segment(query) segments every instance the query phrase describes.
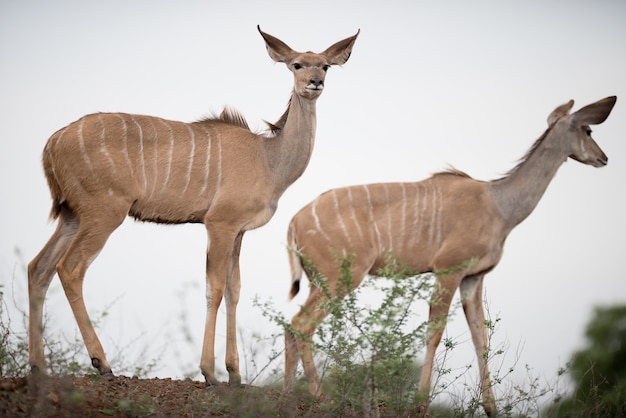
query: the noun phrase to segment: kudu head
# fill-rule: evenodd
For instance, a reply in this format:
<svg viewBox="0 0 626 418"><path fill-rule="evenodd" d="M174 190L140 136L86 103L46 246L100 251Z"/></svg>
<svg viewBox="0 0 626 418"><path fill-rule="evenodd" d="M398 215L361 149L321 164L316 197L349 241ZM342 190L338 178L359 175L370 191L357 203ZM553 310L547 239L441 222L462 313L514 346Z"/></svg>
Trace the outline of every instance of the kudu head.
<svg viewBox="0 0 626 418"><path fill-rule="evenodd" d="M591 132L590 125L596 125L605 121L610 113L616 102L616 96L610 96L584 107L572 114L569 113L574 104L573 100L556 108L548 118L548 123L552 130L563 141L567 143L562 145L568 148L569 152L569 157L582 163L597 167L605 166L608 162L608 158L591 136Z"/></svg>
<svg viewBox="0 0 626 418"><path fill-rule="evenodd" d="M316 99L321 93L324 87L324 81L328 68L333 65L342 65L349 60L352 49L360 30L353 36L345 39L334 44L321 53L305 52L303 53L292 50L287 44L275 37L264 32L257 26L259 31L266 43L267 50L271 58L276 62L281 62L286 64L289 69L293 72L295 78L294 83L294 90L297 95L309 99Z"/></svg>

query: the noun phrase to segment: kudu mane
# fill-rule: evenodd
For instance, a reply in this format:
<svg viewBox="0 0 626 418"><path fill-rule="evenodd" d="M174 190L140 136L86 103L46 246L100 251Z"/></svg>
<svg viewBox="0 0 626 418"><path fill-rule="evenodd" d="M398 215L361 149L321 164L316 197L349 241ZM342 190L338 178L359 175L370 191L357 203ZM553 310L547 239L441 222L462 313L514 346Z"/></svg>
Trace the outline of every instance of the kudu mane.
<svg viewBox="0 0 626 418"><path fill-rule="evenodd" d="M504 173L502 177L492 181L499 181L505 179L515 173L534 153L542 142L547 136L551 130L550 126L533 144L528 150L524 156L518 160L516 165L511 169ZM433 177L449 175L463 177L472 179L470 175L464 172L453 167L449 167L442 171L433 174Z"/></svg>
<svg viewBox="0 0 626 418"><path fill-rule="evenodd" d="M206 124L217 123L223 123L240 127L251 131L251 130L244 116L237 110L226 106L220 114L213 114L199 119L196 123ZM291 97L285 111L278 121L274 123L264 121L267 126L268 137L273 137L279 134L284 127L289 114L291 103Z"/></svg>
<svg viewBox="0 0 626 418"><path fill-rule="evenodd" d="M291 105L291 98L290 98L285 111L278 121L272 124L271 122L263 121L266 123L270 136L277 136L284 127L289 114L290 109Z"/></svg>
<svg viewBox="0 0 626 418"><path fill-rule="evenodd" d="M219 115L214 113L199 120L195 123L205 124L218 123L223 123L240 127L250 130L249 126L244 116L237 110L226 106Z"/></svg>
<svg viewBox="0 0 626 418"><path fill-rule="evenodd" d="M495 181L504 179L510 176L516 172L535 152L539 146L548 135L552 129L552 125L538 138L528 150L524 156L520 158L515 166L504 174L501 178Z"/></svg>

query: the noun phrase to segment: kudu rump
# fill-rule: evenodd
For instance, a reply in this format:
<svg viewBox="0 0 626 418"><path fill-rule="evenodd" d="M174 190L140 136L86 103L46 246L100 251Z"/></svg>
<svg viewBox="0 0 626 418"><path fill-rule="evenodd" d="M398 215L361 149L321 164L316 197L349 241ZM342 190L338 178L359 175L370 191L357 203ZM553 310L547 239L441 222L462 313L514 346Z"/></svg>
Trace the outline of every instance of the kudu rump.
<svg viewBox="0 0 626 418"><path fill-rule="evenodd" d="M416 272L435 272L437 285L430 304L428 337L424 364L419 382L418 399L428 400L435 351L442 337L451 301L458 287L461 291L462 303L477 355L485 410L489 414L495 413L496 407L486 359L487 340L482 303L484 275L498 265L507 235L533 211L560 166L568 157L595 167L606 166L608 159L592 138L589 125L600 124L607 118L616 101L616 97L608 97L570 114L573 101L556 108L548 118L548 128L518 165L502 178L487 182L475 180L461 172L453 170L436 174L422 182L360 185L331 190L323 194L300 210L291 221L288 232L292 278L292 297L298 292L304 267L301 256L305 258L327 282L332 297L336 296L339 268L334 254L341 256L355 255L352 261L352 287L356 288L367 274L374 275L385 265L388 253ZM318 324L329 313L318 306L326 295L321 288L312 286L308 299L292 320L293 332L286 332L286 355L285 388L290 388L294 384L298 358L302 359L303 368L311 393L323 396L311 349L311 338Z"/></svg>
<svg viewBox="0 0 626 418"><path fill-rule="evenodd" d="M251 132L242 116L234 111L225 110L221 115L190 123L175 122L154 117L116 113L100 113L86 116L53 134L43 151L43 166L53 200L51 217L59 220L56 230L46 245L28 266L30 311L29 324L29 361L32 369L45 372L42 313L45 295L56 269L81 333L93 366L103 375L112 375L111 368L89 318L83 298L82 284L86 271L111 234L129 214L138 220L169 224L204 223L208 234L206 281L207 314L200 367L208 385L216 385L214 348L216 319L219 306L224 296L227 313L227 336L225 362L230 385L241 382L236 336L236 309L240 292L239 252L244 232L266 224L274 214L279 197L305 170L313 149L316 125L316 100L323 91L326 72L330 66L345 64L349 58L358 33L334 44L321 53L296 52L283 42L258 28L273 61L285 63L294 76L294 85L288 107L276 124L269 124L269 133L261 135Z"/></svg>

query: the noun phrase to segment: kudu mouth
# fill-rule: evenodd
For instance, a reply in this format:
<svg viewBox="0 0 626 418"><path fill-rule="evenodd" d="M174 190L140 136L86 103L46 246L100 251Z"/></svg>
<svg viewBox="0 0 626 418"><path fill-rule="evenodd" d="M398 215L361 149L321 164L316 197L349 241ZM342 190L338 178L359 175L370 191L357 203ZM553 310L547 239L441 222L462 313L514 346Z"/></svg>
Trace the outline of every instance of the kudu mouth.
<svg viewBox="0 0 626 418"><path fill-rule="evenodd" d="M608 157L604 154L594 159L587 159L583 160L573 155L570 155L570 159L571 158L575 160L584 164L590 165L597 168L606 166L608 163Z"/></svg>
<svg viewBox="0 0 626 418"><path fill-rule="evenodd" d="M602 157L601 157L596 160L596 165L595 163L594 167L602 167L607 165L608 163L608 157L604 156Z"/></svg>
<svg viewBox="0 0 626 418"><path fill-rule="evenodd" d="M312 82L306 86L306 90L318 91L322 91L324 88L324 84L322 83L314 83Z"/></svg>
<svg viewBox="0 0 626 418"><path fill-rule="evenodd" d="M321 95L324 89L324 88L323 84L318 85L312 84L310 84L305 87L303 93L306 97L315 98Z"/></svg>

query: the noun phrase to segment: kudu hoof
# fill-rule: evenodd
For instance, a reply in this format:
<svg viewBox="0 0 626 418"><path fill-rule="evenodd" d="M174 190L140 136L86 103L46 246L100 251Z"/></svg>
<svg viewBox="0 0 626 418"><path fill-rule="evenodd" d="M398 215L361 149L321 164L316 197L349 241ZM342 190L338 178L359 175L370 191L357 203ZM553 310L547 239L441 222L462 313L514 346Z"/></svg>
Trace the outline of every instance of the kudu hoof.
<svg viewBox="0 0 626 418"><path fill-rule="evenodd" d="M31 375L38 376L42 376L47 374L43 368L43 370L39 368L39 367L35 365L31 365L30 372Z"/></svg>
<svg viewBox="0 0 626 418"><path fill-rule="evenodd" d="M117 378L117 376L111 371L103 373L100 375L102 379L107 380L113 380Z"/></svg>
<svg viewBox="0 0 626 418"><path fill-rule="evenodd" d="M208 390L213 390L219 387L220 383L217 379L213 377L209 377L205 376L205 388Z"/></svg>
<svg viewBox="0 0 626 418"><path fill-rule="evenodd" d="M237 374L231 374L229 377L229 383L228 381L229 386L234 387L240 387L241 385L241 377Z"/></svg>

